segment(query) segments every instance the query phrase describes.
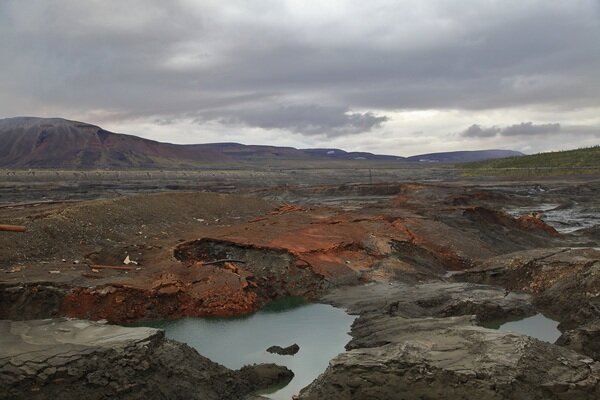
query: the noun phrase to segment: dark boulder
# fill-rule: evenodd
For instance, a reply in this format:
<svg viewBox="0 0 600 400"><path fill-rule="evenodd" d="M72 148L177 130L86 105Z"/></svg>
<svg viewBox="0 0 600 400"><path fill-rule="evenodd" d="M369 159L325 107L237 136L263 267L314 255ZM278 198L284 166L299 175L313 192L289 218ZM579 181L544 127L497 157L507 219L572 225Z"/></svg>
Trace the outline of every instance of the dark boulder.
<svg viewBox="0 0 600 400"><path fill-rule="evenodd" d="M297 344L294 344L287 347L273 346L270 347L266 350L267 352L282 355L294 355L298 352L300 348Z"/></svg>

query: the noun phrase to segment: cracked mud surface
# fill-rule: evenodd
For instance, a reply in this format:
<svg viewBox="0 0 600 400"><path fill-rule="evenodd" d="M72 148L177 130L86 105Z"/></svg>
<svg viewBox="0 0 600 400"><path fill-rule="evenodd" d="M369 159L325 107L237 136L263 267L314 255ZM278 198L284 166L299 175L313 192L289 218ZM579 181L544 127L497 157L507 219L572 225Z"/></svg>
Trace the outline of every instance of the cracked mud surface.
<svg viewBox="0 0 600 400"><path fill-rule="evenodd" d="M26 235L0 236L0 318L11 320L70 317L119 323L154 318L177 318L185 316L228 316L252 313L272 299L293 295L330 303L357 315L347 352L334 359L326 372L301 393L301 398L363 399L464 398L590 399L599 397L598 349L600 312L600 251L592 249L600 246L592 229L561 234L535 214L514 216L502 211L544 203L594 203L600 184L548 183L543 192L528 183L504 185L497 182L487 185L437 184L416 183L269 188L254 191L251 195L203 193L164 193L71 203L28 205L0 209L2 222L28 225ZM180 394L191 390L190 382L203 382L201 376L218 376L204 387L206 398L237 398L219 385L234 379L237 396L247 395L251 386L240 374L211 363L187 347L160 338L157 345L131 351L135 360L161 359L147 349L166 349L196 361L181 378ZM534 315L539 309L560 321L563 334L555 346L521 335L496 331L477 326L487 321ZM50 379L42 368L7 386L21 391L44 388L33 376ZM101 378L125 399L125 366ZM78 388L64 398L75 398L96 384L81 374L66 381ZM165 368L160 373L153 365L132 375L156 376L157 385L164 381ZM99 361L82 355L83 369ZM4 366L13 364L20 354L6 355ZM5 329L13 329L19 322L3 321ZM101 358L111 360L115 345ZM148 389L148 398L160 398L152 389ZM123 264L127 256L136 263ZM59 380L52 388L65 387Z"/></svg>
<svg viewBox="0 0 600 400"><path fill-rule="evenodd" d="M127 328L79 320L55 319L56 320L0 321L0 398L12 399L79 398L99 399L108 398L137 399L144 398L195 399L242 399L254 391L291 378L291 372L285 368L272 365L263 365L232 371L205 358L186 345L165 339L163 331L150 328Z"/></svg>

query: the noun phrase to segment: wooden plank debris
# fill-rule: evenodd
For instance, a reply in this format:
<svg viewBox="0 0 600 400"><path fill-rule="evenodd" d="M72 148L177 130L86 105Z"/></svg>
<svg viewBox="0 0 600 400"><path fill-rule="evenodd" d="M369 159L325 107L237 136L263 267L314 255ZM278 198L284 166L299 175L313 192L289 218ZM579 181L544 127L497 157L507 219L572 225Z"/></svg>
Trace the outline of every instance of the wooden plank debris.
<svg viewBox="0 0 600 400"><path fill-rule="evenodd" d="M0 224L0 231L19 232L24 232L26 231L26 227L24 226L16 225L12 225Z"/></svg>
<svg viewBox="0 0 600 400"><path fill-rule="evenodd" d="M115 270L130 271L135 270L135 268L134 267L120 266L98 265L94 264L89 264L90 269L98 269L96 270L103 269L110 269Z"/></svg>

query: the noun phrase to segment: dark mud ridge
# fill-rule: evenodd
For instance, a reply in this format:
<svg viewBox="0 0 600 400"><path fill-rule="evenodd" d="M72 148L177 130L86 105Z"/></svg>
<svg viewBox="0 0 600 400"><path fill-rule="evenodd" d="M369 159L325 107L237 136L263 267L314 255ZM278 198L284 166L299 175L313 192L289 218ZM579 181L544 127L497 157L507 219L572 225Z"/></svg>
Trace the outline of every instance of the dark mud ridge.
<svg viewBox="0 0 600 400"><path fill-rule="evenodd" d="M574 351L518 334L486 329L476 324L496 314L521 315L530 313L532 308L529 295L505 294L504 290L486 286L463 284L434 283L415 286L379 284L336 291L326 297L326 301L346 307L352 312L361 314L352 327L353 340L345 347L349 350L332 360L326 372L301 392L299 399L539 399L597 399L600 395L600 363Z"/></svg>
<svg viewBox="0 0 600 400"><path fill-rule="evenodd" d="M248 366L236 371L230 370L205 358L186 345L166 339L162 330L148 328L128 328L81 320L55 319L54 320L0 321L0 399L105 399L109 398L132 399L245 399L256 390L287 382L294 376L287 368L269 364Z"/></svg>
<svg viewBox="0 0 600 400"><path fill-rule="evenodd" d="M500 286L511 292L522 292L531 294L533 304L545 313L560 321L559 329L564 333L556 343L570 348L600 361L600 250L585 248L550 248L517 252L492 258L482 263L476 268L453 276L454 279Z"/></svg>
<svg viewBox="0 0 600 400"><path fill-rule="evenodd" d="M595 204L600 188L573 194L571 186L544 194L545 199L529 199L530 193L514 196L514 190L468 188L446 185L409 184L284 190L272 198L342 198L347 195L394 198L359 204L358 210L340 210L329 207L279 207L261 200L203 194L151 195L57 207L4 210L7 223L28 224L28 236L0 239L0 260L4 278L0 284L0 317L14 321L0 321L0 398L51 398L238 399L253 398L255 390L290 379L290 371L270 364L233 371L206 359L188 346L165 339L162 331L144 328L125 328L90 322L103 319L113 323L192 316L237 316L255 312L273 299L290 296L321 300L357 315L345 353L334 358L325 372L298 395L299 399L545 399L600 399L600 254L597 230L561 234L534 213L515 217L498 209L557 202L577 196L575 201ZM527 336L484 328L486 322L524 318L541 312L559 322L562 335L554 345ZM141 263L123 272L124 251ZM291 340L271 344L289 345Z"/></svg>
<svg viewBox="0 0 600 400"><path fill-rule="evenodd" d="M303 261L286 250L235 243L230 241L205 238L182 243L176 246L173 252L174 257L178 262L170 271L164 272L147 283L123 283L110 281L88 286L78 284L46 281L22 283L0 283L0 318L11 319L39 319L65 316L82 319L96 320L105 319L112 323L127 323L145 319L150 319L215 316L224 317L249 314L257 311L268 302L282 297L297 296L313 301L332 284L316 273Z"/></svg>
<svg viewBox="0 0 600 400"><path fill-rule="evenodd" d="M571 322L556 346L524 335L484 328L480 325L493 320L523 318L537 313L548 290L529 293L474 283L437 280L419 284L387 282L333 289L321 300L359 316L353 325L347 351L335 357L322 375L299 393L298 399L509 399L598 399L600 395L600 365L593 353L597 351L598 320ZM293 375L291 371L274 365L252 366L233 371L214 363L186 345L165 339L163 331L147 328L127 328L80 320L53 319L28 321L0 321L0 398L37 399L56 397L63 399L88 398L209 399L251 399L255 390L288 381ZM528 268L549 270L547 262L553 261L553 271L565 268L572 272L579 265L589 287L591 276L596 277L596 263L588 260L598 255L588 250L550 249L540 253L520 253L506 258L514 271L517 257ZM504 276L498 268L491 271L482 266L468 273L455 275L463 279L500 279ZM513 277L508 280L523 289L529 281L524 278L520 281ZM577 304L588 312L592 306L580 298ZM563 308L568 302L563 298L557 298ZM522 274L530 279L536 276L531 272ZM545 281L538 277L537 284Z"/></svg>

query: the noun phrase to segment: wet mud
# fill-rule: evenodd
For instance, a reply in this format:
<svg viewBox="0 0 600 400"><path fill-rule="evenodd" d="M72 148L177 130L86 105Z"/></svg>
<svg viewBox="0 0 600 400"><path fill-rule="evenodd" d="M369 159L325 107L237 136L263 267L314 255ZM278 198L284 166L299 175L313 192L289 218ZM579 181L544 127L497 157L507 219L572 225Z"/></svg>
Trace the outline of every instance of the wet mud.
<svg viewBox="0 0 600 400"><path fill-rule="evenodd" d="M158 193L67 203L17 204L0 209L2 222L27 226L27 233L0 237L0 319L15 321L65 317L118 323L197 316L238 316L253 313L272 300L292 296L330 303L358 316L351 332L353 339L322 376L301 393L300 398L395 398L434 398L443 392L449 398L508 398L510 392L524 398L597 398L599 391L598 338L600 315L600 251L595 226L567 231L546 221L543 212L530 211L542 203L593 209L600 190L598 183L545 183L543 187L526 182L456 183L395 183L255 188L244 193ZM561 336L555 345L521 335L484 328L485 321L529 317L541 311L560 322ZM220 394L214 398L233 398Z"/></svg>

